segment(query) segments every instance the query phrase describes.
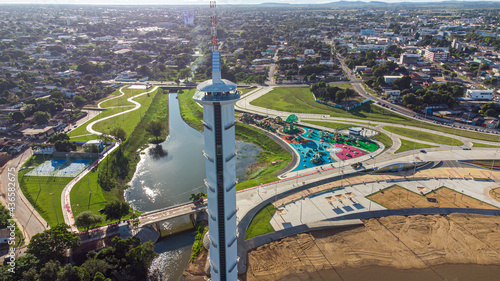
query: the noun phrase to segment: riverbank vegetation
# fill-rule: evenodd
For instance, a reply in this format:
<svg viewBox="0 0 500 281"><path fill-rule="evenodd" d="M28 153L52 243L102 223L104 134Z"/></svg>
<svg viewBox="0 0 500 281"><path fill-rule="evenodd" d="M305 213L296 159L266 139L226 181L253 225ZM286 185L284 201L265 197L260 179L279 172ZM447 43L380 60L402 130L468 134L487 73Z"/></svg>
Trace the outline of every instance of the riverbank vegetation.
<svg viewBox="0 0 500 281"><path fill-rule="evenodd" d="M71 200L74 216L76 216L83 211L90 210L96 213L108 203L117 200L123 201L123 191L135 172L137 164L140 159L140 150L146 147L153 136L146 129L148 124L154 121L168 123L168 92L158 88L156 92L151 93L152 97L149 107L130 133L123 142L114 152L109 155L92 171L76 184L71 193ZM168 133L168 126L162 133L161 137L165 137ZM127 219L131 216L130 214L122 218ZM110 222L118 221L115 219ZM115 118L121 118L120 115ZM89 192L89 187L92 192Z"/></svg>
<svg viewBox="0 0 500 281"><path fill-rule="evenodd" d="M237 190L248 188L253 186L278 180L278 177L274 174L286 166L292 159L292 155L283 148L277 143L269 137L265 135L265 132L257 128L245 124L237 123L235 130L236 138L242 141L257 144L264 150L258 155L258 162L251 166L247 173L245 181L237 184ZM178 95L181 116L186 123L197 130L203 133L203 125L200 123L203 118L203 109L195 103L192 98L195 90L193 89Z"/></svg>
<svg viewBox="0 0 500 281"><path fill-rule="evenodd" d="M292 159L292 155L271 138L265 135L265 134L262 130L245 124L237 123L235 133L236 131L236 138L242 141L259 145L264 150L258 154L258 162L249 167L245 181L237 184L237 190L240 190L266 183L267 183L279 180L276 173L283 169Z"/></svg>

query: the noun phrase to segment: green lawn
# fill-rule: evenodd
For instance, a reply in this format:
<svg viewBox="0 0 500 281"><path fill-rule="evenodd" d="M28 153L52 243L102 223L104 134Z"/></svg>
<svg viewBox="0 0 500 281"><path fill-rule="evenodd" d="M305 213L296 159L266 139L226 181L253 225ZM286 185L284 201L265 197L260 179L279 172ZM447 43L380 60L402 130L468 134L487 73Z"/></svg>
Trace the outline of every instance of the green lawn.
<svg viewBox="0 0 500 281"><path fill-rule="evenodd" d="M435 146L429 145L416 142L409 141L407 140L401 139L401 147L394 153L397 153L410 150L417 149L427 148L432 147L437 147Z"/></svg>
<svg viewBox="0 0 500 281"><path fill-rule="evenodd" d="M100 132L109 133L114 127L118 127L122 128L126 133L128 137L132 132L147 109L150 105L156 93L151 93L149 97L146 95L133 99L138 102L142 105L139 109L106 120L96 123L93 127L93 129ZM128 111L131 108L127 108Z"/></svg>
<svg viewBox="0 0 500 281"><path fill-rule="evenodd" d="M102 189L98 183L98 173L107 171L105 169L113 169L109 162L107 157L103 162L100 163L98 168L99 172L93 171L81 179L72 189L70 196L73 213L75 217L83 211L90 210L96 214L100 214L97 212L104 207L106 203L117 199L122 201L123 189L119 187L114 188L108 191ZM128 172L128 177L131 177L135 171L138 162L140 158L137 150L143 146L148 144L148 141L151 135L145 131L146 124L154 120L158 120L162 122L168 123L168 94L161 90L151 94L151 97L144 96L145 99L153 100L153 102L149 101L148 105L144 107L147 111L141 113L145 116L139 121L135 115L137 126L129 126L134 130L127 135L126 141L122 145L125 154L129 155ZM89 204L89 183L92 191ZM116 222L114 221L105 221L102 225ZM135 99L142 103L141 98ZM116 119L122 119L119 115ZM164 135L168 134L168 127L167 130ZM129 216L123 218L126 220ZM129 114L125 114L126 118ZM133 112L139 112L138 110Z"/></svg>
<svg viewBox="0 0 500 281"><path fill-rule="evenodd" d="M339 87L343 88L347 88L351 86L353 84L349 83L343 83L341 84L335 84L333 85Z"/></svg>
<svg viewBox="0 0 500 281"><path fill-rule="evenodd" d="M102 103L101 106L103 108L113 107L120 106L125 106L127 105L134 106L134 104L126 100L129 98L138 94L151 90L152 89L129 89L123 88L124 95L118 98L113 99ZM118 90L118 95L122 94ZM149 94L153 96L153 93Z"/></svg>
<svg viewBox="0 0 500 281"><path fill-rule="evenodd" d="M267 204L267 205L256 213L246 231L245 235L245 239L249 239L254 237L268 233L274 232L274 229L270 223L272 217L276 211L275 207L271 204Z"/></svg>
<svg viewBox="0 0 500 281"><path fill-rule="evenodd" d="M368 119L375 121L409 125L443 132L459 136L462 134L464 137L494 142L498 141L498 136L468 130L464 130L437 125L432 124L407 117L398 114L375 105L367 103L353 110L347 112L341 109L335 108L318 103L314 99L308 87L278 87L269 93L251 102L251 104L262 107L282 111L303 113L328 114L333 117L364 119Z"/></svg>
<svg viewBox="0 0 500 281"><path fill-rule="evenodd" d="M203 132L203 125L200 123L203 118L203 111L202 107L198 106L198 104L194 102L192 98L195 92L195 88L190 90L184 90L183 93L178 95L178 98L180 106L180 112L183 119L188 125L201 132Z"/></svg>
<svg viewBox="0 0 500 281"><path fill-rule="evenodd" d="M256 87L252 87L248 88L238 88L238 91L239 89L242 93L240 94L243 95L251 91L256 89Z"/></svg>
<svg viewBox="0 0 500 281"><path fill-rule="evenodd" d="M47 177L25 176L23 175L32 170L33 169L27 169L20 171L18 175L20 187L26 197L33 206L47 222L52 227L57 226L57 222L62 223L64 222L61 206L61 194L64 187L73 179L68 177ZM51 197L50 193L54 193Z"/></svg>
<svg viewBox="0 0 500 281"><path fill-rule="evenodd" d="M70 141L86 141L99 139L99 137L98 135L88 134L89 135L84 135L73 137L71 137Z"/></svg>
<svg viewBox="0 0 500 281"><path fill-rule="evenodd" d="M315 101L313 96L308 87L278 87L267 94L252 101L251 104L262 107L282 111L303 113L324 114L328 114L333 117L364 119L373 121L392 122L399 123L413 120L374 105L366 103L356 109L346 112L345 110L321 104Z"/></svg>
<svg viewBox="0 0 500 281"><path fill-rule="evenodd" d="M97 181L98 173L105 171L105 167L102 167L103 162L97 171L96 169L85 176L78 182L74 186L70 194L70 198L73 214L75 218L79 214L84 211L90 210L95 214L100 214L98 211L103 208L107 203L112 201L121 197L121 194L116 194L115 190L107 191L103 190L99 185ZM114 220L112 221L105 221L95 226L100 226L116 222L119 220ZM130 218L131 214L122 218L124 220ZM105 215L103 215L103 220L105 220ZM89 186L91 192L89 192Z"/></svg>
<svg viewBox="0 0 500 281"><path fill-rule="evenodd" d="M86 129L87 125L96 120L98 120L111 115L127 110L133 108L131 107L124 107L122 108L117 108L107 109L98 115L91 119L86 122L70 132L70 133L67 134L71 137L74 137L89 134L89 133ZM111 118L110 120L114 119L115 118Z"/></svg>
<svg viewBox="0 0 500 281"><path fill-rule="evenodd" d="M344 129L349 128L355 126L355 127L359 127L358 125L354 125L357 124L363 125L367 126L369 124L364 122L348 121L350 123L356 123L352 124L341 123L329 121L311 121L307 120L305 121L301 121L301 122L329 128L337 130L340 129ZM372 127L377 125L375 123L371 123Z"/></svg>
<svg viewBox="0 0 500 281"><path fill-rule="evenodd" d="M399 135L418 140L448 145L463 145L463 142L459 140L443 136L422 131L415 130L406 128L389 126L384 126L383 129Z"/></svg>
<svg viewBox="0 0 500 281"><path fill-rule="evenodd" d="M474 143L473 141L473 147L499 147L496 145L491 145L479 143Z"/></svg>
<svg viewBox="0 0 500 281"><path fill-rule="evenodd" d="M385 147L384 151L392 147L393 143L392 139L387 135L384 133L380 133L379 135L375 137L375 140L377 140L382 143Z"/></svg>

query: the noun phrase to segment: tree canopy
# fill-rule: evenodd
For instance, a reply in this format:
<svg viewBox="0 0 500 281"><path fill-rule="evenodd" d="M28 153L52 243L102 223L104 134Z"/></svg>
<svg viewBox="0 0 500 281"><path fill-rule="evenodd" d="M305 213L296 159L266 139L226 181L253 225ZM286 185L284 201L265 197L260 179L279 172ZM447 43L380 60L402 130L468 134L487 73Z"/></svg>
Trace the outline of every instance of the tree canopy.
<svg viewBox="0 0 500 281"><path fill-rule="evenodd" d="M65 224L58 224L58 225L41 233L39 233L33 236L28 247L27 253L33 254L40 262L45 263L51 260L55 260L60 262L64 262L64 256L66 249L73 249L80 245L80 238L75 233L68 231L69 226Z"/></svg>

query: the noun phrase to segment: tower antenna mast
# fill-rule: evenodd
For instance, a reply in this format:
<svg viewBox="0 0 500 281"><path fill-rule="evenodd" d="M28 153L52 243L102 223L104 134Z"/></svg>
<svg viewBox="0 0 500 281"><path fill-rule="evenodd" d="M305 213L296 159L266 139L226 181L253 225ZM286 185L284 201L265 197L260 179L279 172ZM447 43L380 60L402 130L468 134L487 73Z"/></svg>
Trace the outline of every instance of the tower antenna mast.
<svg viewBox="0 0 500 281"><path fill-rule="evenodd" d="M217 33L217 25L216 6L216 2L215 0L211 0L210 3L210 7L212 11L211 22L211 37L212 49L213 51L217 51L218 50Z"/></svg>

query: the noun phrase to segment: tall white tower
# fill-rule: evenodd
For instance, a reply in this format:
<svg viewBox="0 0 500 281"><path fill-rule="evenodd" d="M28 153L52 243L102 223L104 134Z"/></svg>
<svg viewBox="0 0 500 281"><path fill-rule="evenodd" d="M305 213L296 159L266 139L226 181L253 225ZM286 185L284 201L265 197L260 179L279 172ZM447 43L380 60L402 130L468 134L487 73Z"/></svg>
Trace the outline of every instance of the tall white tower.
<svg viewBox="0 0 500 281"><path fill-rule="evenodd" d="M221 78L221 57L217 47L216 31L212 31L212 42L213 46L212 57L212 79L199 84L193 98L197 102L203 104L203 117L205 148L203 153L206 158L206 178L208 206L210 249L211 280L220 281L237 281L237 241L236 200L236 178L235 163L236 159L235 140L234 104L240 97L235 83ZM212 25L214 30L216 26L215 16L212 16ZM211 7L215 7L215 3L211 3Z"/></svg>

